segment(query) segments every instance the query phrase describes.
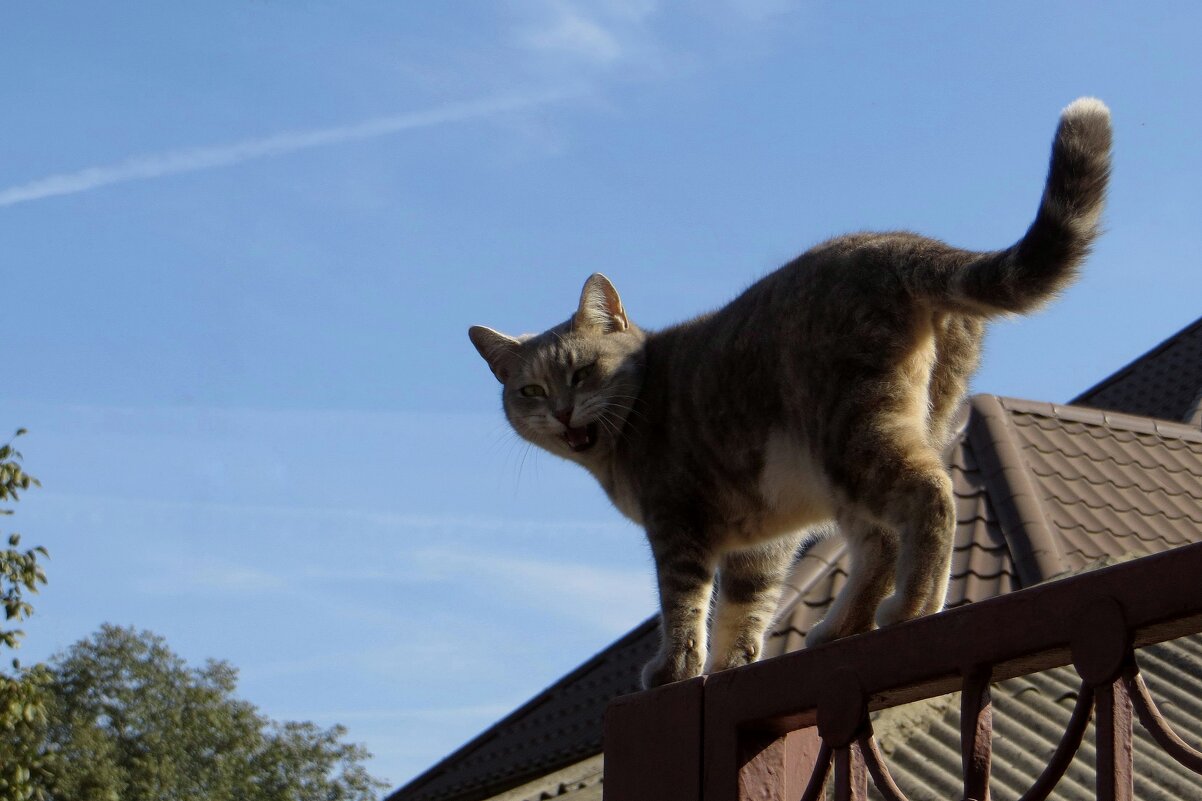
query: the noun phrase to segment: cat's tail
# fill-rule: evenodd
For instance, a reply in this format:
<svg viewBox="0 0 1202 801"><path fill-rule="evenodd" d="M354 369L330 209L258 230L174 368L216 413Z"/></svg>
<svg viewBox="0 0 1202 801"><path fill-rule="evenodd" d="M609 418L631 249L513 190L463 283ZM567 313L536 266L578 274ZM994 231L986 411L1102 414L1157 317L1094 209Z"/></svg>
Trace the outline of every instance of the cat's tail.
<svg viewBox="0 0 1202 801"><path fill-rule="evenodd" d="M1078 268L1098 235L1110 169L1111 130L1109 109L1099 100L1086 96L1071 103L1062 112L1053 144L1047 181L1037 216L1023 238L1010 248L990 253L959 252L968 258L944 260L925 276L915 275L920 286L913 287L920 295L970 314L989 316L1029 311L1053 297L1075 277Z"/></svg>

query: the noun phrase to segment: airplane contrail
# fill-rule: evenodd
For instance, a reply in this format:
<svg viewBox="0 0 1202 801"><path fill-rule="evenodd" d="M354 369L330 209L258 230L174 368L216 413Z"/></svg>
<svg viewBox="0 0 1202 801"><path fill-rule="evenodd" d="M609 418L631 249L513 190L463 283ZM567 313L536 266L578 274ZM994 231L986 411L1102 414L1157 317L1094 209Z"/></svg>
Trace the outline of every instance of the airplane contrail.
<svg viewBox="0 0 1202 801"><path fill-rule="evenodd" d="M379 117L348 125L281 133L224 145L183 149L135 156L116 163L89 167L71 172L54 174L22 184L0 189L0 207L88 191L110 185L232 165L255 159L280 155L317 147L373 138L415 129L485 117L493 114L546 104L570 97L568 92L551 92L539 94L514 95L446 105L422 111Z"/></svg>

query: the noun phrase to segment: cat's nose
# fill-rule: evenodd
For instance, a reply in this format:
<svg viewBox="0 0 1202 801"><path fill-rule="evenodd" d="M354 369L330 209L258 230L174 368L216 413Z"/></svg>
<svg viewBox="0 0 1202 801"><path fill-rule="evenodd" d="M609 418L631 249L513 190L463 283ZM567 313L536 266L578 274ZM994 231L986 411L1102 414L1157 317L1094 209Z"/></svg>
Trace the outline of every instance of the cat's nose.
<svg viewBox="0 0 1202 801"><path fill-rule="evenodd" d="M573 407L568 407L554 412L553 413L554 418L560 422L565 426L570 428L570 421L574 410Z"/></svg>

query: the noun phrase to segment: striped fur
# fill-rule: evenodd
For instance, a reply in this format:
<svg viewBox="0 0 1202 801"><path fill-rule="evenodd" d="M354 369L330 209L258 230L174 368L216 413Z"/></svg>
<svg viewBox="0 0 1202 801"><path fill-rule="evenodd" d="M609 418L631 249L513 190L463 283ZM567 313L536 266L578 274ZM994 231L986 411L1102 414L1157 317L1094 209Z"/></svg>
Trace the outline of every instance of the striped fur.
<svg viewBox="0 0 1202 801"><path fill-rule="evenodd" d="M756 661L790 565L803 538L836 528L848 539L853 573L826 617L808 636L811 645L933 612L943 607L955 521L950 483L940 454L978 358L986 318L1035 309L1069 283L1098 232L1108 173L1110 116L1100 101L1082 98L1064 110L1053 145L1049 175L1036 219L1017 245L993 253L970 252L910 233L856 234L825 242L757 282L724 308L662 331L645 332L629 320L613 283L598 273L588 279L573 317L543 334L516 339L477 325L470 338L503 385L504 411L518 435L591 471L623 514L644 525L656 564L661 604L662 648L644 672L644 683L653 686Z"/></svg>

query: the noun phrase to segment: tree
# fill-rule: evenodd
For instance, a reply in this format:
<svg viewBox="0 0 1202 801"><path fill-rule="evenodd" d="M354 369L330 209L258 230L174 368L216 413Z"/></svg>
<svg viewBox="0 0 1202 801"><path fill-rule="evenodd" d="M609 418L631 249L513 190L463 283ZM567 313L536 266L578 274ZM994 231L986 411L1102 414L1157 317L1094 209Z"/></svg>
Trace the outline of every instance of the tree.
<svg viewBox="0 0 1202 801"><path fill-rule="evenodd" d="M370 775L362 764L371 755L361 746L342 742L347 730L340 726L323 729L308 722L275 722L235 695L237 672L228 662L210 660L201 668L190 668L158 635L107 625L47 663L24 668L13 658L12 673L0 668L0 801L366 801L387 786ZM26 598L47 580L38 560L48 555L44 548L20 549L20 534L12 533L0 555L0 602L5 612L0 628L0 652L17 649L24 632L10 626L28 617L34 610ZM15 502L24 491L40 483L21 469L22 456L10 443L0 446L0 502Z"/></svg>
<svg viewBox="0 0 1202 801"><path fill-rule="evenodd" d="M237 670L224 661L210 660L201 668L190 667L158 636L149 632L107 625L50 662L52 703L46 749L54 760L54 779L46 789L48 798L78 801L138 801L189 799L218 801L365 801L387 786L371 777L361 763L370 755L360 746L341 741L346 732L340 725L325 730L311 723L277 722L262 716L254 706L235 697Z"/></svg>
<svg viewBox="0 0 1202 801"><path fill-rule="evenodd" d="M12 673L0 669L0 801L24 801L43 798L39 788L49 774L49 761L39 748L46 723L46 706L49 677L43 665L24 669L15 657L12 661ZM19 623L31 614L32 606L26 599L26 593L37 593L38 585L47 582L37 557L48 555L43 547L20 551L20 534L14 532L7 536L8 548L0 551L0 603L4 609L4 625L0 629L0 651L17 649L24 632L18 628L7 628L12 623ZM41 484L21 468L22 455L10 441L0 447L0 502L16 502L24 490ZM0 514L12 515L12 508L0 508ZM13 439L26 433L24 429L18 429Z"/></svg>

